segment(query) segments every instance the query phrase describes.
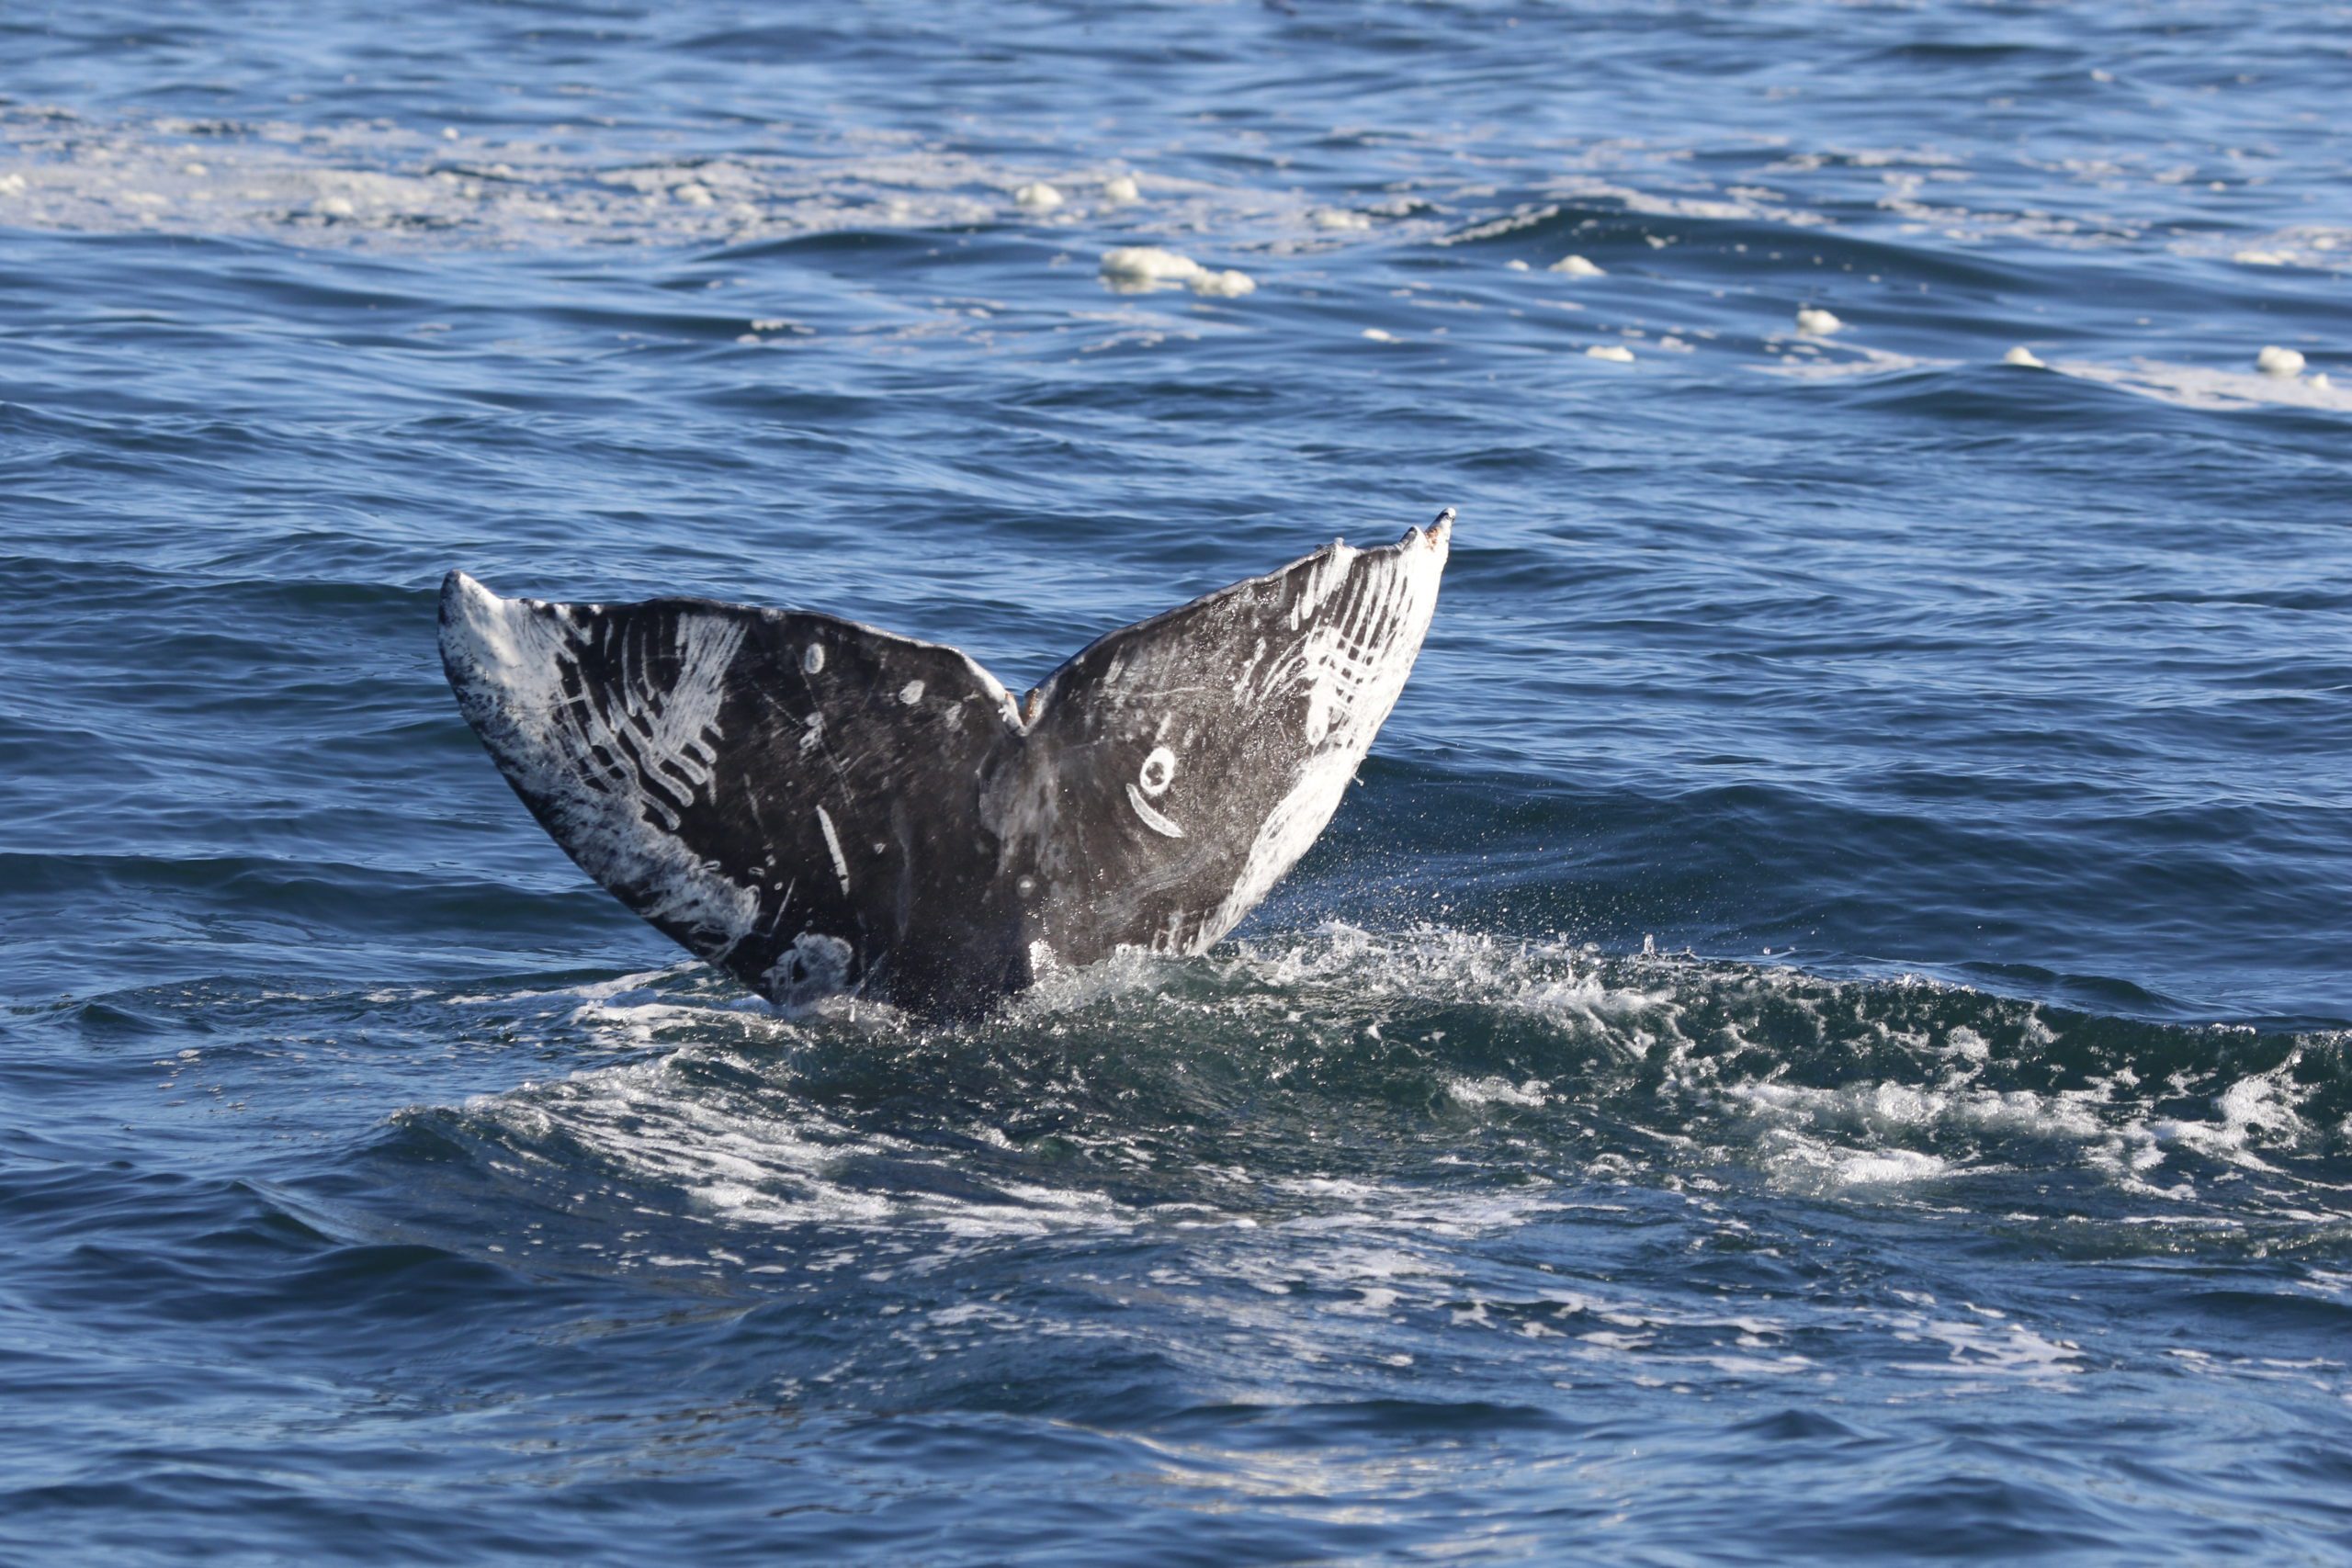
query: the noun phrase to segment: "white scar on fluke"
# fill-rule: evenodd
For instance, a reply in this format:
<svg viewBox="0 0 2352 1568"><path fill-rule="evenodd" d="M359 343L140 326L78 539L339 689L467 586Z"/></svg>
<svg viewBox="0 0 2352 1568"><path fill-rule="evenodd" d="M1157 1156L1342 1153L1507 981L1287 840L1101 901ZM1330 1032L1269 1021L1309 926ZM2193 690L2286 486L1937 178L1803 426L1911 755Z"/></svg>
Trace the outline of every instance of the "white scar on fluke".
<svg viewBox="0 0 2352 1568"><path fill-rule="evenodd" d="M1451 508L1388 547L1363 550L1340 543L1096 639L1016 703L1001 684L961 652L821 615L680 599L607 606L500 599L459 571L442 589L440 652L460 707L516 792L560 847L636 913L775 1002L796 1003L843 989L928 1013L972 1013L1051 968L1085 964L1125 949L1200 954L1224 937L1303 855L1329 822L1406 682L1431 619L1453 529Z"/></svg>
<svg viewBox="0 0 2352 1568"><path fill-rule="evenodd" d="M1155 831L1168 837L1180 839L1186 836L1182 829L1151 807L1136 785L1129 784L1126 787L1129 803L1138 818Z"/></svg>
<svg viewBox="0 0 2352 1568"><path fill-rule="evenodd" d="M844 895L850 893L850 879L846 861L842 850L839 838L830 815L822 806L818 806L814 811L825 841L836 875Z"/></svg>

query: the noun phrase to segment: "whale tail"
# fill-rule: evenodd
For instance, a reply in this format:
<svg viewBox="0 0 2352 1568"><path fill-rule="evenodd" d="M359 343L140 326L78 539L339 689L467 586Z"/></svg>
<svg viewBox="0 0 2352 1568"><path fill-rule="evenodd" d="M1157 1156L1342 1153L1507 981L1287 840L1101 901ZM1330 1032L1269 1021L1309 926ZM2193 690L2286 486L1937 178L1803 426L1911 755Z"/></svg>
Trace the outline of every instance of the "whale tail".
<svg viewBox="0 0 2352 1568"><path fill-rule="evenodd" d="M1321 832L1398 695L1428 628L1451 541L1452 510L1391 546L1361 551L1340 543L1095 640L1016 704L998 680L961 652L827 615L675 598L607 607L501 599L459 571L441 592L439 649L460 708L533 816L585 872L661 931L775 1002L851 990L927 1013L967 1013L1030 983L1040 964L1084 964L1127 946L1176 954L1205 952L1255 906Z"/></svg>

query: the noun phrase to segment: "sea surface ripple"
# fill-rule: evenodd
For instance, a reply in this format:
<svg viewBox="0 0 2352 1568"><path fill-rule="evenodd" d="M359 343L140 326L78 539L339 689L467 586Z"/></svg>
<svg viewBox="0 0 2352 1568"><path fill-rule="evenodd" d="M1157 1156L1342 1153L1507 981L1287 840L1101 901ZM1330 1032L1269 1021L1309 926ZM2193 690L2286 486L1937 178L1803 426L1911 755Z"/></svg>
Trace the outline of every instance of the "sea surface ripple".
<svg viewBox="0 0 2352 1568"><path fill-rule="evenodd" d="M1203 1562L2343 1561L2352 1550L2352 13L2340 4L862 6L87 4L0 16L0 1562ZM828 610L966 648L1019 691L1093 635L1344 536L1381 541L1452 504L1463 521L1420 668L1332 829L1264 910L1208 959L1099 965L956 1029L844 1003L784 1015L682 957L580 875L520 809L454 710L433 653L435 584L460 565L503 592L611 601L676 592Z"/></svg>

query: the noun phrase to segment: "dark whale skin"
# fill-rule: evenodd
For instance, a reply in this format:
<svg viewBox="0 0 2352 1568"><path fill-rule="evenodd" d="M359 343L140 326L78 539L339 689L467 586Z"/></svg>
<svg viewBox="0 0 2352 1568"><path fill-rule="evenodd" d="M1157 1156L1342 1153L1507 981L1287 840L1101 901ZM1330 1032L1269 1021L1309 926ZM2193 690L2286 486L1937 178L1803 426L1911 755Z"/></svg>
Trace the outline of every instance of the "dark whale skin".
<svg viewBox="0 0 2352 1568"><path fill-rule="evenodd" d="M1095 640L1016 704L1000 682L961 652L823 615L678 598L610 606L500 599L460 571L441 591L439 650L461 710L522 800L566 853L632 910L773 1001L791 1006L842 990L933 1016L978 1013L1053 965L1083 965L1125 948L1201 953L1246 916L1321 832L1402 687L1429 626L1451 543L1452 509L1388 547L1360 551L1340 543Z"/></svg>

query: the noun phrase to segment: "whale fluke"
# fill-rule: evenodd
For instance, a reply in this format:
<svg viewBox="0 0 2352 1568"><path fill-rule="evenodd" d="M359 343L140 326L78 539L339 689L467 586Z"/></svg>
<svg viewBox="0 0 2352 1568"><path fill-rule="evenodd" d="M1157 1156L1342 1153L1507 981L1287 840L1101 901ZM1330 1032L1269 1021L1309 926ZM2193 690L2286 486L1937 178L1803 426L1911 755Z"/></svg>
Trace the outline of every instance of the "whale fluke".
<svg viewBox="0 0 2352 1568"><path fill-rule="evenodd" d="M461 710L526 806L579 865L630 908L696 954L780 1004L845 989L932 1014L968 1013L1028 985L1045 965L1081 965L1127 947L1173 953L1204 953L1252 908L1320 834L1397 697L1431 619L1454 518L1451 508L1391 546L1361 551L1340 543L1095 640L1016 704L998 680L961 652L820 614L672 598L616 606L501 599L462 572L450 572L441 592L439 650Z"/></svg>

